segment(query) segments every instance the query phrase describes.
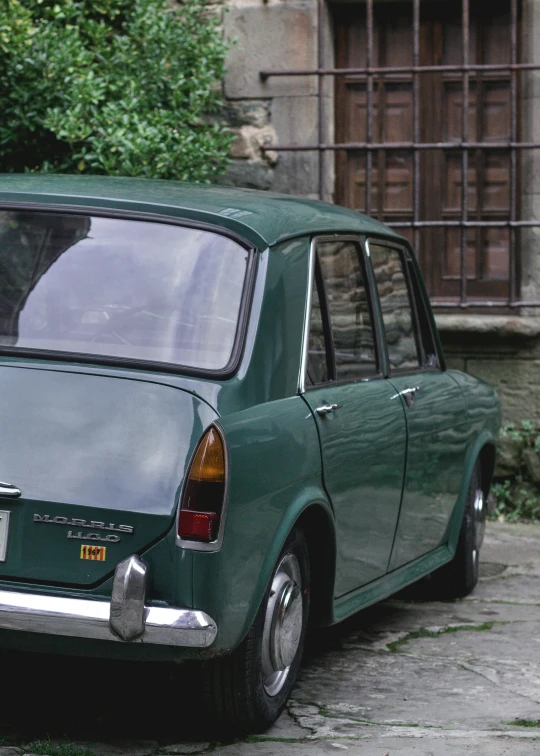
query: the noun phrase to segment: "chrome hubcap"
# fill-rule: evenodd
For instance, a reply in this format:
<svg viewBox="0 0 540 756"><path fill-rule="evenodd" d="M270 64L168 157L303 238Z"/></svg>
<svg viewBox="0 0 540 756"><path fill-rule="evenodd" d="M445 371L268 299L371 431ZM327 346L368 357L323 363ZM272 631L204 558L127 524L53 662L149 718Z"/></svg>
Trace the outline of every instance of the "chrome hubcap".
<svg viewBox="0 0 540 756"><path fill-rule="evenodd" d="M478 569L478 555L484 539L486 516L486 503L483 491L480 489L476 489L473 507L473 526L474 530L473 539L473 548L472 555L473 567L475 571Z"/></svg>
<svg viewBox="0 0 540 756"><path fill-rule="evenodd" d="M484 494L481 489L477 489L474 501L474 515L475 537L475 542L474 546L476 551L479 551L482 545L484 539L486 516L486 504Z"/></svg>
<svg viewBox="0 0 540 756"><path fill-rule="evenodd" d="M282 688L285 683L299 647L303 624L303 604L301 588L301 571L296 557L292 554L288 554L283 557L276 570L272 583L266 610L262 644L262 659L263 685L268 695L275 696Z"/></svg>

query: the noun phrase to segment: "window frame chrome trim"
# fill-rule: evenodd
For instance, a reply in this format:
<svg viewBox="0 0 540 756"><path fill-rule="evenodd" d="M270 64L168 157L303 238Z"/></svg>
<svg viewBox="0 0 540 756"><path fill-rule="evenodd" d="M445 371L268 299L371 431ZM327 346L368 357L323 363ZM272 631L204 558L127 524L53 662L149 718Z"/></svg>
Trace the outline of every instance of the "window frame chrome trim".
<svg viewBox="0 0 540 756"><path fill-rule="evenodd" d="M298 394L303 395L306 390L305 378L307 367L310 326L313 286L315 271L315 263L316 245L318 237L312 237L310 243L308 265L307 290L306 301L304 316L304 321L300 367L298 381Z"/></svg>

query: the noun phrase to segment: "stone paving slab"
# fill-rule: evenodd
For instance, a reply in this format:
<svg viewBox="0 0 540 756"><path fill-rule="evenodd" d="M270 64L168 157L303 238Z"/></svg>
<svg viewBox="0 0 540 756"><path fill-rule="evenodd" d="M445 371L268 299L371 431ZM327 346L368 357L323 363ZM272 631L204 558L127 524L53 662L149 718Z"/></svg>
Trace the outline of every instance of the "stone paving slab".
<svg viewBox="0 0 540 756"><path fill-rule="evenodd" d="M348 752L353 756L540 756L540 525L490 524L481 556L481 580L472 596L457 602L422 601L420 588L414 586L391 599L364 611L336 627L312 634L291 702L279 721L264 735L231 743L209 743L203 712L197 725L184 713L190 689L189 678L171 674L170 667L11 654L0 656L4 692L11 691L0 710L0 756L23 756L30 753L32 740L51 738L53 745L69 742L68 751L56 751L55 756L81 756L89 751L96 756L143 756L205 754L224 756L318 756Z"/></svg>

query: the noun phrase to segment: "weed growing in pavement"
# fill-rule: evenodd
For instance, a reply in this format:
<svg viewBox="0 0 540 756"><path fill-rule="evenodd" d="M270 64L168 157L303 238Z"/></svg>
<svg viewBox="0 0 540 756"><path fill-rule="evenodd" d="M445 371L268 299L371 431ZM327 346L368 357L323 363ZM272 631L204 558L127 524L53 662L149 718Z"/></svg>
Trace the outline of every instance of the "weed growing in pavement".
<svg viewBox="0 0 540 756"><path fill-rule="evenodd" d="M410 632L402 638L387 645L388 650L393 653L396 653L400 647L406 644L411 640L422 638L437 638L442 635L464 631L473 631L478 632L489 631L496 625L506 624L502 622L493 621L484 623L480 625L468 625L452 626L435 630L430 630L425 628L421 628L417 631Z"/></svg>
<svg viewBox="0 0 540 756"><path fill-rule="evenodd" d="M540 727L540 720L517 719L510 722L504 723L514 726L535 728Z"/></svg>
<svg viewBox="0 0 540 756"><path fill-rule="evenodd" d="M86 748L82 748L78 747L72 743L66 743L54 745L48 737L46 740L38 740L25 744L21 746L26 753L34 754L37 756L94 756L92 751Z"/></svg>

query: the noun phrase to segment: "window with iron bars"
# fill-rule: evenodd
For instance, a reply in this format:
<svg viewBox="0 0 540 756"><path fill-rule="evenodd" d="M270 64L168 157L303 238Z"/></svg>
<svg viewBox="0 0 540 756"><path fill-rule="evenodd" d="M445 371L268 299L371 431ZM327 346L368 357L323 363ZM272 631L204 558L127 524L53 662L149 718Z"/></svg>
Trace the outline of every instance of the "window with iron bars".
<svg viewBox="0 0 540 756"><path fill-rule="evenodd" d="M319 152L319 190L322 199L326 171L331 161L335 170L335 202L376 217L410 238L419 257L434 306L446 308L497 308L540 307L540 300L521 297L521 251L524 235L540 225L540 221L523 217L521 168L528 150L540 149L540 143L521 139L521 114L524 77L540 69L540 65L521 61L521 11L519 0L444 0L392 0L334 5L335 67L325 68L324 32L325 0L319 0L318 68L311 70L262 70L261 78L284 76L318 76L319 105L318 144L272 145L274 151ZM335 81L335 141L325 140L323 83L328 76Z"/></svg>

